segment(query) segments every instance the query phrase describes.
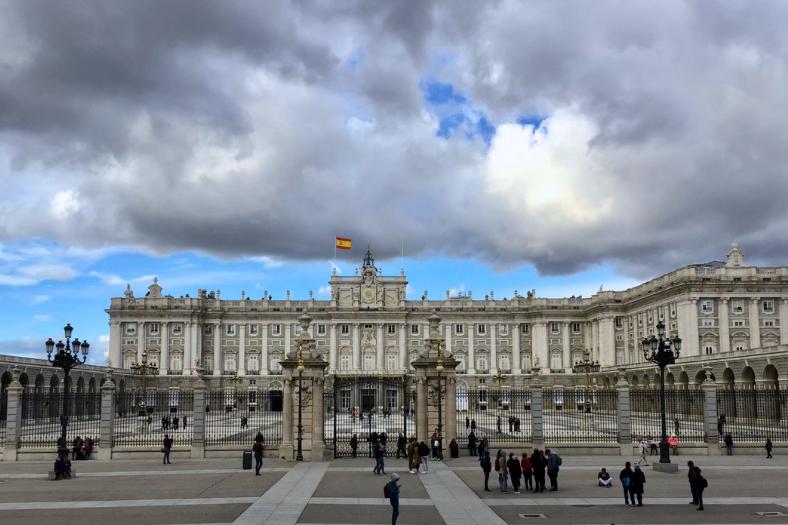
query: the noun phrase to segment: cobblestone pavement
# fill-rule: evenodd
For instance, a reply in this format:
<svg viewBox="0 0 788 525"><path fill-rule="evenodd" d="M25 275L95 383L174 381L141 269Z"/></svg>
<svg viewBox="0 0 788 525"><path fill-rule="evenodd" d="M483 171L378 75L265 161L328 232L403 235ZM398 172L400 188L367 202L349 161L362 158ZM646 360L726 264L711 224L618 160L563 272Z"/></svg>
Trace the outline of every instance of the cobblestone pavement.
<svg viewBox="0 0 788 525"><path fill-rule="evenodd" d="M0 463L0 513L3 523L32 524L55 518L75 524L222 524L238 523L313 524L390 524L391 508L381 495L387 477L372 474L372 462L365 458L300 463L266 460L262 476L239 469L240 460L180 460L167 467L154 460L76 462L77 479L54 482L45 479L50 462ZM474 458L462 458L442 463L431 463L429 475L409 475L403 460L386 459L386 472L399 472L402 484L400 524L502 524L573 523L590 524L659 523L682 524L788 524L788 457L771 460L753 456L713 457L676 457L682 469L676 474L653 473L650 467L643 467L647 478L643 508L624 507L620 485L609 489L596 487L596 471L605 465L615 478L627 457L564 457L557 492L502 494L497 490L497 477L492 473L490 487L494 492L484 493L481 471ZM689 503L685 464L691 458L702 467L710 485L705 495L706 511L698 512Z"/></svg>

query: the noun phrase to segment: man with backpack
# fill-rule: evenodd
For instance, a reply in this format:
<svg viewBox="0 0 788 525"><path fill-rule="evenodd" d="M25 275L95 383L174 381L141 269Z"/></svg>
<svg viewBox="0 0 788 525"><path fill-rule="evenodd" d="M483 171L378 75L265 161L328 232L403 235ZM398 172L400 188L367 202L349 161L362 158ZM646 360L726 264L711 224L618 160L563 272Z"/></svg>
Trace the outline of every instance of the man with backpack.
<svg viewBox="0 0 788 525"><path fill-rule="evenodd" d="M384 487L384 497L389 499L392 509L392 525L396 525L399 513L399 501L400 487L397 483L399 479L399 475L393 472L390 476L390 480Z"/></svg>
<svg viewBox="0 0 788 525"><path fill-rule="evenodd" d="M547 474L550 480L551 487L550 491L557 491L558 489L557 479L559 471L559 468L562 462L560 456L549 449L545 449L545 455L547 459Z"/></svg>

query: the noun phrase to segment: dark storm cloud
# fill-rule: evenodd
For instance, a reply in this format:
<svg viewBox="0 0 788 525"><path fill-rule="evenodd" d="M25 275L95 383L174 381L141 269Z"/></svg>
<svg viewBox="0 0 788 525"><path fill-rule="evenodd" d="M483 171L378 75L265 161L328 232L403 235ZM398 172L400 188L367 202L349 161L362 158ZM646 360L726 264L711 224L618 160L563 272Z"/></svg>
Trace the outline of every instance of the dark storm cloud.
<svg viewBox="0 0 788 525"><path fill-rule="evenodd" d="M785 262L788 246L783 233L786 222L788 117L788 6L781 2L707 4L683 1L651 2L350 2L70 1L0 1L0 25L5 41L0 53L0 179L7 191L0 198L0 239L42 237L82 246L130 246L153 251L196 250L224 257L256 255L303 259L326 258L334 234L373 243L379 256L397 256L403 238L410 254L476 258L501 267L530 261L546 274L573 272L607 260L629 275L645 276L683 264L720 258L735 239L759 262ZM457 134L449 141L435 135L439 122L424 104L421 88L426 77L450 83L498 128L490 147ZM519 133L515 120L530 115L546 116L547 135Z"/></svg>

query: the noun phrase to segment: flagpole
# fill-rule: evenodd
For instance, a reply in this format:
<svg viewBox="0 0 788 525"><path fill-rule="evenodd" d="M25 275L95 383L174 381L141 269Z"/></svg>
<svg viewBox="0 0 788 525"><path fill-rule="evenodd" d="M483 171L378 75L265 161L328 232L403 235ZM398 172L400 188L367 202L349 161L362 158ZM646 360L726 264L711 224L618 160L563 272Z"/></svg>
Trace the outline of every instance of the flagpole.
<svg viewBox="0 0 788 525"><path fill-rule="evenodd" d="M334 252L334 258L332 270L332 275L336 273L336 268L337 248L337 244L336 239L335 237Z"/></svg>

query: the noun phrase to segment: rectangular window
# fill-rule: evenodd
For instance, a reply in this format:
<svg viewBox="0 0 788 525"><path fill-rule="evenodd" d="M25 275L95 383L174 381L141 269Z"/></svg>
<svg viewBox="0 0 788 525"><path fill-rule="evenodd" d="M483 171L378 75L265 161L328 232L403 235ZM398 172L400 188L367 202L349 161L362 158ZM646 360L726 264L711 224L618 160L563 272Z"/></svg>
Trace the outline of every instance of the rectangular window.
<svg viewBox="0 0 788 525"><path fill-rule="evenodd" d="M386 369L390 371L398 369L397 368L397 357L399 357L395 354L387 354L386 359Z"/></svg>
<svg viewBox="0 0 788 525"><path fill-rule="evenodd" d="M742 320L734 320L733 322L733 326L736 327L744 327L745 325L744 321Z"/></svg>
<svg viewBox="0 0 788 525"><path fill-rule="evenodd" d="M388 324L387 327L387 332L389 335L393 335L396 334L396 325L394 324Z"/></svg>
<svg viewBox="0 0 788 525"><path fill-rule="evenodd" d="M226 335L231 336L237 335L236 334L237 328L235 324L230 324L226 325Z"/></svg>
<svg viewBox="0 0 788 525"><path fill-rule="evenodd" d="M279 324L272 324L271 327L271 335L274 336L280 336L281 334L281 325Z"/></svg>
<svg viewBox="0 0 788 525"><path fill-rule="evenodd" d="M128 323L125 325L126 331L126 335L128 336L132 336L136 335L136 332L137 328L135 323Z"/></svg>
<svg viewBox="0 0 788 525"><path fill-rule="evenodd" d="M773 313L774 311L774 304L773 300L763 300L762 303L762 309L764 313Z"/></svg>
<svg viewBox="0 0 788 525"><path fill-rule="evenodd" d="M208 335L212 335L212 325L205 325L204 330L204 334Z"/></svg>
<svg viewBox="0 0 788 525"><path fill-rule="evenodd" d="M294 324L296 325L291 325L293 328L293 332L295 336L299 336L303 333L303 329L301 325L299 324Z"/></svg>
<svg viewBox="0 0 788 525"><path fill-rule="evenodd" d="M365 324L364 327L365 329L370 330L373 328L372 324Z"/></svg>
<svg viewBox="0 0 788 525"><path fill-rule="evenodd" d="M464 335L464 324L456 324L454 325L455 329L455 335Z"/></svg>
<svg viewBox="0 0 788 525"><path fill-rule="evenodd" d="M508 335L508 331L509 329L508 324L500 324L499 327L499 334L502 336L506 336Z"/></svg>
<svg viewBox="0 0 788 525"><path fill-rule="evenodd" d="M581 332L581 323L577 322L572 322L571 325L572 332L576 334Z"/></svg>
<svg viewBox="0 0 788 525"><path fill-rule="evenodd" d="M159 323L153 322L154 323L149 323L149 328L150 326L149 333L152 335L158 335L159 333Z"/></svg>
<svg viewBox="0 0 788 525"><path fill-rule="evenodd" d="M417 324L411 324L411 335L418 336L420 332L420 326Z"/></svg>
<svg viewBox="0 0 788 525"><path fill-rule="evenodd" d="M257 336L258 334L258 325L254 324L250 325L249 326L249 332L250 336Z"/></svg>
<svg viewBox="0 0 788 525"><path fill-rule="evenodd" d="M766 327L774 327L775 325L775 321L773 320L764 320L763 322L763 326Z"/></svg>
<svg viewBox="0 0 788 525"><path fill-rule="evenodd" d="M550 322L550 329L551 333L555 334L559 333L560 329L559 327L559 323L555 322Z"/></svg>
<svg viewBox="0 0 788 525"><path fill-rule="evenodd" d="M621 317L615 317L615 327L618 328L622 328L623 326L623 322Z"/></svg>
<svg viewBox="0 0 788 525"><path fill-rule="evenodd" d="M742 314L744 310L743 307L743 303L740 301L734 301L732 304L732 312L735 314Z"/></svg>
<svg viewBox="0 0 788 525"><path fill-rule="evenodd" d="M341 324L340 327L340 331L341 335L349 335L350 333L350 325L348 324Z"/></svg>
<svg viewBox="0 0 788 525"><path fill-rule="evenodd" d="M737 351L742 351L746 348L744 346L740 345L739 345L735 347L736 352Z"/></svg>
<svg viewBox="0 0 788 525"><path fill-rule="evenodd" d="M712 313L713 311L713 301L711 300L703 300L701 303L701 311L704 313Z"/></svg>
<svg viewBox="0 0 788 525"><path fill-rule="evenodd" d="M349 355L344 354L340 356L340 370L350 370L350 366L351 356Z"/></svg>
<svg viewBox="0 0 788 525"><path fill-rule="evenodd" d="M703 319L702 322L702 326L705 327L713 327L714 325L714 320L712 319Z"/></svg>
<svg viewBox="0 0 788 525"><path fill-rule="evenodd" d="M478 325L477 326L477 333L480 335L485 335L486 333L486 324L480 324Z"/></svg>
<svg viewBox="0 0 788 525"><path fill-rule="evenodd" d="M623 335L619 334L617 335L616 336L616 341L623 341Z"/></svg>
<svg viewBox="0 0 788 525"><path fill-rule="evenodd" d="M528 335L529 333L529 325L527 324L522 324L521 327L521 333L524 335Z"/></svg>
<svg viewBox="0 0 788 525"><path fill-rule="evenodd" d="M714 347L709 345L708 345L704 347L705 353L707 355L712 355L714 352Z"/></svg>
<svg viewBox="0 0 788 525"><path fill-rule="evenodd" d="M179 323L176 323L173 327L173 335L181 335L183 331L183 325Z"/></svg>
<svg viewBox="0 0 788 525"><path fill-rule="evenodd" d="M324 324L318 324L317 327L317 334L323 336L326 334L326 325Z"/></svg>

